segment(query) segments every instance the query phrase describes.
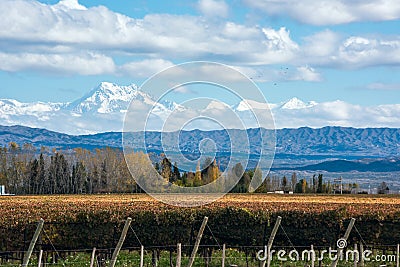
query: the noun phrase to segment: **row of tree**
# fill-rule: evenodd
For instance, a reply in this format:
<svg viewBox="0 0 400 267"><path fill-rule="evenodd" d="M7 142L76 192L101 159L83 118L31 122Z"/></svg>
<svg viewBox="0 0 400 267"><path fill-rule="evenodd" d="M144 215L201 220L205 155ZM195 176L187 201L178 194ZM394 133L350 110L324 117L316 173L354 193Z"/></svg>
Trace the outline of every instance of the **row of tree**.
<svg viewBox="0 0 400 267"><path fill-rule="evenodd" d="M156 162L154 165L155 170L167 181L171 183L179 186L190 187L196 187L208 184L215 181L220 177L221 173L216 161L216 159L206 158L202 165L198 162L195 172L187 171L189 172L181 172L176 162L172 165L171 161L162 154L162 159L160 163Z"/></svg>
<svg viewBox="0 0 400 267"><path fill-rule="evenodd" d="M275 176L267 176L260 187L256 190L259 192L290 191L296 193L330 193L334 191L334 186L328 181L327 183L323 181L323 174L316 175L312 175L314 176L308 180L305 178L298 180L296 173L292 173L290 180L285 176L282 178Z"/></svg>
<svg viewBox="0 0 400 267"><path fill-rule="evenodd" d="M12 143L7 147L0 148L0 184L5 185L8 192L14 194L67 194L119 192L139 192L141 188L138 188L127 167L122 153L118 150L109 148L89 150L79 148L71 150L63 151L49 150L45 148L41 148L38 154L37 149L30 145L25 145L21 147L14 143ZM138 159L144 156L142 153L135 153L133 156Z"/></svg>
<svg viewBox="0 0 400 267"><path fill-rule="evenodd" d="M172 163L167 157L161 154L161 160L155 163L152 169L143 168L149 161L149 156L141 152L133 152L125 156L130 168L128 168L122 151L118 149L106 148L90 150L79 148L61 151L47 149L42 147L39 152L33 146L28 144L21 147L13 142L7 147L0 148L0 185L6 185L7 191L14 194L81 194L104 193L135 193L143 191L136 181L145 181L139 184L144 185L156 170L165 184L173 184L185 187L197 187L215 182L222 174L216 159L207 158L202 164L198 163L195 171L182 172L176 162ZM255 190L261 193L277 191L292 191L298 193L332 193L335 189L333 185L324 182L321 174L308 180L304 178L299 180L294 172L289 180L286 176L282 178L275 176L267 176L261 183L262 173L260 169L252 170L245 170L241 164L237 163L230 171L226 172L229 180L231 175L238 182L231 188L230 192L239 193L249 192L253 178L260 179L261 186ZM356 187L356 185L349 185L349 187Z"/></svg>

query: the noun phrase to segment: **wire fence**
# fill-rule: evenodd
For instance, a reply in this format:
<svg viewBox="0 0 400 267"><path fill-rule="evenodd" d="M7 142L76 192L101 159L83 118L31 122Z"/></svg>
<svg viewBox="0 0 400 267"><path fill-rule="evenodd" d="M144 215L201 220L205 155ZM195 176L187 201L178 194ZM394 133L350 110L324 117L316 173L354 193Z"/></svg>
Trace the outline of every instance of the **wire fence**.
<svg viewBox="0 0 400 267"><path fill-rule="evenodd" d="M257 257L259 252L264 250L264 246L238 246L200 245L196 258L195 266L222 266L223 259L226 266L244 266L249 267L262 265L262 261ZM272 266L330 266L331 260L328 254L323 257L323 251L328 251L333 248L322 246L290 246L273 246L275 255ZM77 267L90 266L93 249L81 249L79 250L49 250L43 251L40 265L38 261L40 252L39 250L34 250L29 266L75 266ZM371 251L369 263L366 261L362 264L360 259L356 265L353 258L343 258L341 266L397 266L399 257L398 252L398 245L367 245L363 246L363 251ZM149 246L144 249L143 266L176 266L177 256L177 247L165 246ZM140 257L141 247L124 247L119 256L116 262L116 266L140 266L141 259ZM0 252L0 266L21 266L25 251L12 251L10 252ZM98 267L109 266L114 248L107 249L95 249L95 260L93 265ZM189 262L190 254L184 252L181 257L182 265L185 266ZM194 247L189 245L182 245L182 251L189 251ZM314 265L312 265L312 257L308 257L311 250L315 251ZM293 250L298 253L299 258L293 257ZM278 257L278 251L285 251L285 254ZM361 244L355 244L359 250ZM222 251L225 246L225 252Z"/></svg>
<svg viewBox="0 0 400 267"><path fill-rule="evenodd" d="M281 232L287 245L274 245L267 252L266 240L263 245L253 245L243 246L228 244L222 244L210 226L205 225L213 244L199 244L193 267L203 266L207 267L220 266L235 266L258 267L265 266L262 255L268 254L268 266L330 266L336 260L334 256L339 257L340 262L338 266L358 266L362 267L393 266L400 267L400 244L369 244L355 225L353 233L358 236L358 242L348 242L344 239L343 253L339 254L339 242L335 247L323 246L316 244L312 244L305 246L296 245L289 236L283 226L279 224L276 230ZM27 266L68 266L81 267L85 266L96 267L110 266L115 247L78 249L59 249L52 241L46 228L42 228L42 240L36 247ZM137 242L138 246L124 246L116 259L115 266L138 266L143 267L147 266L158 267L177 266L178 258L182 266L186 266L190 261L191 252L194 251L195 244L190 240L186 244L166 245L146 245L140 240L139 236L129 224L127 229L132 233L131 237ZM21 266L27 253L24 247L24 251L0 251L0 266Z"/></svg>

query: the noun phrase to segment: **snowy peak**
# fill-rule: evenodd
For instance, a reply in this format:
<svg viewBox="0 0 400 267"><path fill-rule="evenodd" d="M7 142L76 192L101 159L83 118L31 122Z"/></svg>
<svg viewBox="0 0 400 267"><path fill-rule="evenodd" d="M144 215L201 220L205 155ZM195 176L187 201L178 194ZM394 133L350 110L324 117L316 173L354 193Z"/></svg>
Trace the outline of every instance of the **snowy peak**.
<svg viewBox="0 0 400 267"><path fill-rule="evenodd" d="M230 109L230 107L225 103L219 101L213 100L211 101L210 102L205 109L206 110L219 110Z"/></svg>
<svg viewBox="0 0 400 267"><path fill-rule="evenodd" d="M129 107L130 103L139 105L154 106L153 112L157 114L163 113L175 110L183 111L184 107L174 102L166 100L161 101L158 103L147 93L139 90L137 85L133 84L128 86L121 86L107 82L103 82L98 86L96 87L83 97L74 102L69 106L69 110L76 114L82 114L86 113L93 114L98 114L125 113Z"/></svg>
<svg viewBox="0 0 400 267"><path fill-rule="evenodd" d="M129 94L137 90L137 86L134 84L133 84L129 86L120 86L113 83L107 82L101 82L97 87L93 89L91 93L96 92L100 92L104 94L107 94L115 96L119 96Z"/></svg>
<svg viewBox="0 0 400 267"><path fill-rule="evenodd" d="M15 100L7 99L0 99L0 125L22 125L32 127L44 128L66 133L79 134L87 134L99 132L114 131L120 131L123 124L124 116L128 109L130 104L139 106L141 111L152 110L155 119L164 118L173 111L184 111L186 108L172 101L164 100L157 102L148 94L138 89L136 85L121 86L107 82L104 81L81 98L71 103L47 103L41 102L23 103Z"/></svg>
<svg viewBox="0 0 400 267"><path fill-rule="evenodd" d="M15 110L23 104L15 100L7 99L3 99L1 100L0 101L0 108L1 112L3 115L7 114L14 113Z"/></svg>
<svg viewBox="0 0 400 267"><path fill-rule="evenodd" d="M171 111L177 111L182 112L180 111L185 111L186 109L185 107L177 103L167 100L162 100L164 101L160 101L160 103L166 110ZM158 102L157 104L159 104Z"/></svg>
<svg viewBox="0 0 400 267"><path fill-rule="evenodd" d="M295 97L293 98L281 105L281 109L299 109L306 108L306 104L301 100Z"/></svg>
<svg viewBox="0 0 400 267"><path fill-rule="evenodd" d="M306 103L299 99L295 97L282 104L280 108L282 109L293 110L309 108L315 106L317 103L313 101Z"/></svg>
<svg viewBox="0 0 400 267"><path fill-rule="evenodd" d="M21 125L38 128L44 128L61 132L75 134L88 134L112 131L121 131L129 105L136 111L127 115L135 115L134 119L141 120L151 112L152 129L158 130L160 123L171 117L173 122L169 127L173 129L180 127L179 123L186 121L196 116L203 116L207 112L219 120L229 119L228 123L231 123L231 113L235 112L244 123L244 127L253 128L254 117L252 113L264 115L271 111L274 117L277 128L296 128L306 126L312 127L335 126L343 126L363 128L368 127L387 127L398 128L400 124L399 114L400 110L400 104L373 106L364 107L340 101L318 103L313 101L305 102L297 98L293 98L285 102L271 104L260 101L240 99L235 105L230 106L222 101L211 101L205 109L198 109L180 105L176 103L171 99L158 99L141 90L135 85L121 86L107 82L103 82L94 88L83 97L71 103L55 103L37 102L25 103L10 99L0 99L0 125ZM214 126L199 124L198 129L211 130ZM227 124L226 128L238 128L233 124Z"/></svg>
<svg viewBox="0 0 400 267"><path fill-rule="evenodd" d="M34 115L40 113L53 112L57 111L66 106L66 104L60 103L47 103L41 102L23 103L16 100L8 99L0 99L0 112L4 115Z"/></svg>
<svg viewBox="0 0 400 267"><path fill-rule="evenodd" d="M124 86L119 86L115 84L107 82L103 82L98 86L96 87L86 95L80 99L72 103L69 108L76 113L84 113L88 112L101 113L105 113L120 112L127 109L130 102L133 98L137 98L142 101L145 101L148 96L143 93L138 91L138 87L136 85Z"/></svg>
<svg viewBox="0 0 400 267"><path fill-rule="evenodd" d="M240 112L242 111L246 111L251 110L251 108L247 101L243 100L238 103L240 104L238 104L233 107L234 109L235 110Z"/></svg>
<svg viewBox="0 0 400 267"><path fill-rule="evenodd" d="M233 109L239 112L242 112L254 109L263 109L268 110L274 106L272 104L272 106L266 103L263 103L252 100L241 100L237 105L233 106Z"/></svg>

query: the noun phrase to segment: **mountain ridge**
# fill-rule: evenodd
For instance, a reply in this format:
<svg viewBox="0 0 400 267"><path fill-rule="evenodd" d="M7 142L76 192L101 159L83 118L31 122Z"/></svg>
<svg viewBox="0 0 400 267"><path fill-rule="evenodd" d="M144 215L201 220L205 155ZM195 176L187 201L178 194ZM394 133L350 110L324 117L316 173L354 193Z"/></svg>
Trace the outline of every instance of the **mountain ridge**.
<svg viewBox="0 0 400 267"><path fill-rule="evenodd" d="M285 170L310 171L316 171L339 172L351 172L355 171L360 172L396 172L400 171L400 158L387 158L389 159L363 160L352 161L348 160L331 160L320 162L321 163L307 165L294 168L274 168L274 170Z"/></svg>
<svg viewBox="0 0 400 267"><path fill-rule="evenodd" d="M315 129L307 127L295 129L284 129L276 130L276 153L292 155L323 155L338 156L336 155L383 157L396 156L400 154L400 128L368 128L336 127L327 126ZM11 142L15 142L21 145L25 143L31 143L36 146L43 146L67 148L82 146L83 147L122 147L122 132L108 132L85 135L70 135L47 130L22 126L0 126L0 145L5 146ZM237 130L186 131L180 131L181 150L189 152L197 152L200 141L204 138L209 138L215 141L220 151L226 150L230 147L228 131L232 134L243 134L243 130ZM157 151L162 151L163 147L161 143L161 132L146 132L146 139L148 146ZM274 131L262 129L248 129L246 134L251 142L250 153L257 154L257 142L259 142L259 131ZM144 133L133 133L132 141L139 140ZM178 132L164 133L165 138L172 138ZM234 144L245 149L246 141Z"/></svg>

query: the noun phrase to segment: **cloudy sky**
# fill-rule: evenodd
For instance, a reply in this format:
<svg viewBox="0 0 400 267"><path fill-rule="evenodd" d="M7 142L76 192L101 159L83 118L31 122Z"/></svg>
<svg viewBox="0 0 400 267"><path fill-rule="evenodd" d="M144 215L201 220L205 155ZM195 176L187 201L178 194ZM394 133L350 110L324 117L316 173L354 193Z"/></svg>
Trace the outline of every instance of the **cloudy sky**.
<svg viewBox="0 0 400 267"><path fill-rule="evenodd" d="M234 0L230 1L212 0L187 1L131 0L61 0L0 0L0 98L12 98L23 102L36 101L66 102L75 100L104 80L122 85L140 84L152 74L174 64L195 60L216 61L236 67L254 80L264 93L269 102L276 103L295 97L308 101L327 102L340 100L353 105L370 106L400 104L400 0Z"/></svg>

